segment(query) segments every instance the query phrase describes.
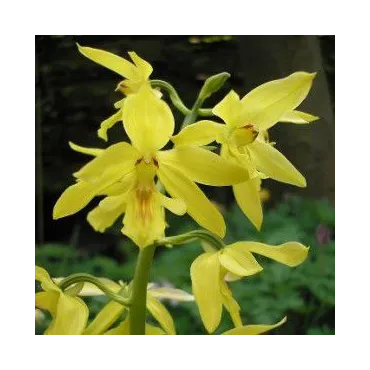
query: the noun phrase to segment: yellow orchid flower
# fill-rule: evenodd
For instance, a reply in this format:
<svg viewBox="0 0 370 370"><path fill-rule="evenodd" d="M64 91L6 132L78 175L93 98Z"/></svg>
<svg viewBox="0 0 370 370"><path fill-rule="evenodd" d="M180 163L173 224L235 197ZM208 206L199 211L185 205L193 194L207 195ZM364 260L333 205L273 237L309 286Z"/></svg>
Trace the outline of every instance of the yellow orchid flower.
<svg viewBox="0 0 370 370"><path fill-rule="evenodd" d="M52 322L44 334L49 335L80 335L84 330L88 319L89 313L88 308L80 298L75 296L75 290L68 290L64 292L53 282L46 270L36 265L35 270L35 279L41 283L41 286L44 291L35 294L35 305L37 309L49 311L52 316Z"/></svg>
<svg viewBox="0 0 370 370"><path fill-rule="evenodd" d="M189 302L194 301L194 297L190 294L182 290L173 288L163 287L156 287L153 283L149 283L147 290L147 309L163 329L156 328L147 324L147 334L164 334L175 335L176 333L174 322L170 314L164 305L159 301L163 299L174 300L180 302ZM129 308L122 305L114 301L109 301L103 308L94 319L82 333L84 335L114 334L116 335L129 334L128 318L121 323L116 328L108 330ZM117 283L109 279L104 278L100 278L109 289L114 293L123 292L128 292L128 285L124 285L122 282ZM85 283L79 294L81 296L94 296L103 295L103 292L95 286L89 283ZM53 281L59 281L63 278L58 278Z"/></svg>
<svg viewBox="0 0 370 370"><path fill-rule="evenodd" d="M195 259L191 266L191 276L193 293L203 322L208 332L212 333L219 325L221 318L223 305L228 310L235 326L236 327L242 327L242 322L240 316L240 308L238 304L232 296L231 292L225 280L234 280L253 275L259 272L263 269L251 253L255 253L267 257L291 267L299 265L306 259L308 252L308 248L297 242L289 242L276 246L250 241L244 242L236 242L219 251L208 251Z"/></svg>
<svg viewBox="0 0 370 370"><path fill-rule="evenodd" d="M269 177L279 181L302 187L306 187L306 180L290 162L276 149L266 139L267 130L279 121L301 124L311 122L319 118L294 109L304 100L310 90L315 73L297 72L285 78L268 82L256 88L241 99L233 90L213 109L213 113L222 119L226 124L222 124L207 120L203 120L188 126L172 139L177 148L188 145L206 145L214 141L222 143L221 155L238 164L242 165L246 170L250 178L248 181L233 185L234 195L239 206L258 230L261 226L263 215L259 194L261 179Z"/></svg>
<svg viewBox="0 0 370 370"><path fill-rule="evenodd" d="M149 78L153 70L152 66L146 61L141 58L134 52L128 52L129 55L133 62L133 63L123 58L109 52L102 50L89 47L84 47L77 44L79 52L91 60L117 73L125 79L117 85L117 89L126 95L137 93L143 86L150 87ZM98 134L99 137L107 141L107 130L122 119L122 111L125 98L124 98L114 104L114 107L119 110L114 114L102 122Z"/></svg>
<svg viewBox="0 0 370 370"><path fill-rule="evenodd" d="M278 327L282 325L287 321L286 317L285 317L277 323L272 325L249 325L237 327L222 333L222 335L258 335L266 332Z"/></svg>
<svg viewBox="0 0 370 370"><path fill-rule="evenodd" d="M180 216L186 212L203 227L222 237L225 233L225 224L222 216L215 206L211 203L195 183L217 186L227 186L248 180L248 175L242 167L205 149L198 147L182 147L170 150L159 150L167 144L174 130L174 120L171 111L165 103L156 96L150 88L143 87L138 93L128 96L123 108L124 126L132 144L122 142L112 145L104 150L81 148L83 152L96 157L76 173L77 183L67 188L58 200L53 211L53 218L56 219L76 213L84 207L97 195L107 195L94 210L89 213L88 220L97 231L103 231L112 224L121 214L125 213L122 232L129 237L141 248L164 236L165 225L164 208ZM155 187L156 175L168 193L175 199L164 196ZM73 148L78 150L82 147L74 145Z"/></svg>

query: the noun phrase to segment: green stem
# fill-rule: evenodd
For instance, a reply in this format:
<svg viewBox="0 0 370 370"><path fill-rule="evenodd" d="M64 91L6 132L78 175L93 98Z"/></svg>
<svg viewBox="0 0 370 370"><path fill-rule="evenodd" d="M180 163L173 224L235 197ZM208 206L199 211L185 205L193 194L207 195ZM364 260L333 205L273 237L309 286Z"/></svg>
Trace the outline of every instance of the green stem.
<svg viewBox="0 0 370 370"><path fill-rule="evenodd" d="M60 282L58 286L62 290L64 290L70 286L80 282L88 282L93 284L99 288L106 296L115 301L125 306L130 306L130 299L122 296L116 293L115 293L105 286L106 285L97 278L92 275L83 273L76 273L78 274L73 274L67 277Z"/></svg>
<svg viewBox="0 0 370 370"><path fill-rule="evenodd" d="M153 258L156 245L152 244L140 250L136 266L132 288L130 315L130 335L145 335L146 306L147 289L149 274Z"/></svg>
<svg viewBox="0 0 370 370"><path fill-rule="evenodd" d="M162 80L151 80L150 82L152 87L156 87L160 88L164 90L168 93L171 100L174 105L180 112L186 116L191 114L191 110L187 108L177 93L177 92L173 86L167 82ZM201 116L213 116L212 109L210 108L208 108L203 109L199 109L198 111L198 115Z"/></svg>
<svg viewBox="0 0 370 370"><path fill-rule="evenodd" d="M203 102L203 100L199 98L196 101L189 114L185 116L184 120L182 124L181 129L182 129L188 125L194 123L198 115L200 107L202 106Z"/></svg>

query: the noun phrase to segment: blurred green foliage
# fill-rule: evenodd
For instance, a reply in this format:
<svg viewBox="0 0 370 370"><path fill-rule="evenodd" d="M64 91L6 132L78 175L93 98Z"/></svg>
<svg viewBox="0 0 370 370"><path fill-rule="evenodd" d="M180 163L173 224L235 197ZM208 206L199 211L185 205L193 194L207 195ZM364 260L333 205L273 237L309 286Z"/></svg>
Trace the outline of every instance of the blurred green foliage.
<svg viewBox="0 0 370 370"><path fill-rule="evenodd" d="M231 243L240 240L253 240L273 244L279 244L287 241L296 240L310 247L309 258L300 266L292 269L259 256L256 257L264 267L264 272L230 284L234 294L241 307L243 322L253 324L261 323L268 324L275 322L288 315L288 322L273 333L278 334L295 334L328 335L334 334L334 312L335 300L334 231L335 215L333 206L326 200L303 199L292 195L287 195L284 200L275 207L265 212L264 223L261 232L256 231L236 206L224 213L227 224L227 241ZM77 272L84 272L117 280L128 280L132 278L138 250L125 238L121 239L118 254L125 263L97 254L92 256L90 251L77 248L74 241L70 245L54 244L46 244L36 249L36 264L46 268L52 276L63 276ZM191 263L202 251L198 242L176 247L170 250L164 248L157 251L151 274L151 280L160 284L170 284L178 288L191 292L191 283L189 273ZM174 317L178 334L206 334L194 303L188 303L175 305L170 302L167 306ZM169 221L170 227L167 234L172 235L198 228L190 219L172 217ZM92 318L106 301L106 297L88 298ZM233 326L225 310L222 322L216 333L220 333ZM36 330L40 333L45 328L41 325Z"/></svg>

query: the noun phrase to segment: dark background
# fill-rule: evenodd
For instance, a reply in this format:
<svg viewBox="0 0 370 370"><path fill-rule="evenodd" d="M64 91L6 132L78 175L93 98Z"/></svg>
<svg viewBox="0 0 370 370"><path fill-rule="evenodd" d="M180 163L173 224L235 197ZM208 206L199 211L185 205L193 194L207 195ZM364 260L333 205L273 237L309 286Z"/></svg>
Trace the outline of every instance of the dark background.
<svg viewBox="0 0 370 370"><path fill-rule="evenodd" d="M257 233L235 205L230 188L204 188L210 197L222 206L227 223L229 240L259 240L273 244L296 239L311 246L310 259L302 266L293 270L265 260L266 271L242 284L236 282L234 289L249 322L269 323L288 313L289 321L279 332L287 334L334 334L334 70L334 36L36 36L36 263L49 269L53 276L83 271L118 279L131 278L136 249L119 232L119 224L104 234L95 233L84 218L98 200L77 214L57 221L52 221L52 208L63 190L73 182L72 174L89 159L85 156L69 149L68 140L84 146L106 147L105 143L95 135L101 122L114 112L113 103L121 98L121 94L113 92L121 77L78 54L76 43L107 50L127 58L127 51L133 50L151 63L154 69L152 79L165 79L174 86L187 106L191 107L204 80L210 75L225 71L231 73L231 77L224 88L208 100L205 105L210 107L219 102L231 88L242 95L261 83L282 77L299 70L318 73L309 96L299 109L321 117L319 121L309 125L278 124L270 130L271 141L277 141L277 146L307 178L308 187L303 189L267 180L262 185L270 191L270 199L265 205L265 219L262 233ZM199 246L192 245L178 250L158 252L151 279L172 284L189 290L189 265L199 251ZM196 308L172 307L180 334L199 333L205 332L197 318ZM194 225L190 219L169 216L169 234L190 230ZM122 127L118 124L108 132L110 143L125 139ZM177 126L181 124L181 115L174 110ZM97 309L103 304L98 300L90 303Z"/></svg>

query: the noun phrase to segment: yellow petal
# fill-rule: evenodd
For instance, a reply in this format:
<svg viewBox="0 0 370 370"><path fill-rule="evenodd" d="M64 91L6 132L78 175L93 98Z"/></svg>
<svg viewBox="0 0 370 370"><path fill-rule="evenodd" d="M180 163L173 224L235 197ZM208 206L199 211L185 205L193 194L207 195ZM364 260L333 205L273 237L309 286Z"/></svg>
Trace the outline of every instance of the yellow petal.
<svg viewBox="0 0 370 370"><path fill-rule="evenodd" d="M146 323L145 328L145 334L148 335L163 335L165 334L163 330L159 328Z"/></svg>
<svg viewBox="0 0 370 370"><path fill-rule="evenodd" d="M278 181L301 187L306 187L306 181L302 174L288 161L288 159L270 144L257 139L247 147L250 153L253 161L260 172Z"/></svg>
<svg viewBox="0 0 370 370"><path fill-rule="evenodd" d="M156 194L160 198L161 205L173 213L177 215L184 215L186 212L186 204L183 200L179 199L175 199L173 198L167 197L160 193Z"/></svg>
<svg viewBox="0 0 370 370"><path fill-rule="evenodd" d="M124 313L125 307L118 303L113 301L111 301L104 306L102 310L98 313L94 319L85 330L83 333L85 335L99 335L103 333L113 325L119 318Z"/></svg>
<svg viewBox="0 0 370 370"><path fill-rule="evenodd" d="M90 155L95 157L99 155L104 152L104 149L96 148L92 148L84 147L77 145L72 142L69 142L69 146L70 146L72 150L85 154Z"/></svg>
<svg viewBox="0 0 370 370"><path fill-rule="evenodd" d="M263 219L263 214L261 202L259 194L260 184L261 180L258 178L254 178L239 184L233 185L233 190L236 201L240 208L243 212L258 230L260 231Z"/></svg>
<svg viewBox="0 0 370 370"><path fill-rule="evenodd" d="M111 210L107 210L100 206L98 206L88 213L87 218L88 221L95 231L103 233L106 229L112 226L119 216L123 214L126 208L126 204L124 202L115 208Z"/></svg>
<svg viewBox="0 0 370 370"><path fill-rule="evenodd" d="M205 253L199 256L191 265L191 272L192 288L199 311L203 322L208 332L211 333L217 328L220 322L222 313L222 297L219 286L220 278L220 265L217 251L216 253Z"/></svg>
<svg viewBox="0 0 370 370"><path fill-rule="evenodd" d="M279 120L281 122L285 122L299 124L307 124L311 122L315 121L319 119L319 117L303 112L297 110L293 110L285 113L284 114Z"/></svg>
<svg viewBox="0 0 370 370"><path fill-rule="evenodd" d="M241 101L243 108L242 116L244 121L257 126L261 129L266 130L278 122L285 113L294 109L305 99L312 85L316 73L296 72L287 77L268 82L259 86L246 95Z"/></svg>
<svg viewBox="0 0 370 370"><path fill-rule="evenodd" d="M118 109L122 108L126 98L124 98L114 103L114 107L117 109Z"/></svg>
<svg viewBox="0 0 370 370"><path fill-rule="evenodd" d="M135 163L141 156L136 149L129 144L125 142L121 142L110 146L104 150L104 152L84 166L76 173L74 174L78 179L88 181L94 181L96 178L101 176L110 167L118 166L123 167L127 166L131 163Z"/></svg>
<svg viewBox="0 0 370 370"><path fill-rule="evenodd" d="M166 226L163 207L161 206L159 198L155 192L142 199L138 198L134 192L127 201L125 216L123 221L124 225L121 231L131 239L132 239L135 244L141 248L145 247L151 244L156 240L164 237L164 231Z"/></svg>
<svg viewBox="0 0 370 370"><path fill-rule="evenodd" d="M220 285L220 289L222 296L223 303L225 307L228 311L232 319L233 323L235 327L239 327L242 326L242 322L240 314L240 307L236 300L234 299L230 290L225 281L221 281Z"/></svg>
<svg viewBox="0 0 370 370"><path fill-rule="evenodd" d="M102 50L89 47L83 47L77 44L79 50L83 55L96 63L101 65L113 71L126 78L131 79L135 79L137 75L136 69L135 65L128 61L114 54Z"/></svg>
<svg viewBox="0 0 370 370"><path fill-rule="evenodd" d="M48 311L53 316L55 316L57 312L58 300L59 300L60 292L56 291L42 291L44 292L39 292L35 294L35 307L43 311Z"/></svg>
<svg viewBox="0 0 370 370"><path fill-rule="evenodd" d="M176 146L190 145L199 146L203 146L208 144L214 141L222 141L226 133L226 126L222 124L207 120L203 120L187 126L183 129L176 135L172 137L172 140Z"/></svg>
<svg viewBox="0 0 370 370"><path fill-rule="evenodd" d="M175 335L176 333L175 327L173 319L170 314L166 308L161 302L156 299L152 297L150 293L148 293L147 300L147 308L152 315L159 323L164 330L170 335Z"/></svg>
<svg viewBox="0 0 370 370"><path fill-rule="evenodd" d="M285 316L282 320L275 324L271 325L248 325L232 329L221 334L226 335L258 335L278 327L285 323L286 322L286 318Z"/></svg>
<svg viewBox="0 0 370 370"><path fill-rule="evenodd" d="M219 254L219 260L222 266L228 271L234 274L241 276L248 276L253 275L259 272L263 269L256 260L250 252L248 253L245 251L242 252L233 248L234 244L233 244L222 250Z"/></svg>
<svg viewBox="0 0 370 370"><path fill-rule="evenodd" d="M289 242L279 245L275 246L257 242L238 242L233 244L232 248L242 253L250 252L259 254L289 266L294 267L304 262L307 257L309 249L300 243L296 242Z"/></svg>
<svg viewBox="0 0 370 370"><path fill-rule="evenodd" d="M122 171L122 177L116 183L112 184L109 188L105 189L103 193L99 193L98 195L108 195L108 197L103 199L99 204L102 208L107 210L111 210L119 206L122 202L126 202L127 194L128 196L129 191L133 189L137 181L137 170L136 166L131 163Z"/></svg>
<svg viewBox="0 0 370 370"><path fill-rule="evenodd" d="M48 291L54 291L58 292L60 291L59 287L55 284L46 270L38 266L35 266L35 280L40 282L43 290Z"/></svg>
<svg viewBox="0 0 370 370"><path fill-rule="evenodd" d="M139 151L145 155L152 155L158 150L167 144L174 131L174 119L171 111L167 104L156 96L150 86L145 86L140 89L138 93L129 95L126 99L123 109L123 121L125 129L132 143Z"/></svg>
<svg viewBox="0 0 370 370"><path fill-rule="evenodd" d="M195 183L188 179L180 170L164 165L160 165L157 175L167 191L172 197L182 199L186 204L187 208L187 212L198 224L207 229L222 237L225 235L225 230L226 228L224 220L217 208L213 205Z"/></svg>
<svg viewBox="0 0 370 370"><path fill-rule="evenodd" d="M238 127L245 125L240 120L240 116L242 108L242 105L238 94L232 90L231 90L220 103L215 106L212 111L214 114L223 119L226 124L230 127ZM245 122L246 125L249 122Z"/></svg>
<svg viewBox="0 0 370 370"><path fill-rule="evenodd" d="M108 129L110 129L116 123L122 119L122 111L120 110L113 115L106 119L102 122L98 131L98 136L101 138L106 141L108 140L107 133Z"/></svg>
<svg viewBox="0 0 370 370"><path fill-rule="evenodd" d="M81 181L67 188L62 194L55 205L53 211L53 219L57 219L71 215L77 212L87 205L94 197L98 192L107 187L117 179L114 178L110 178L103 182L98 182L95 186L95 184L86 183Z"/></svg>
<svg viewBox="0 0 370 370"><path fill-rule="evenodd" d="M157 158L160 166L164 165L180 171L191 180L202 184L214 186L226 186L242 182L249 179L248 172L242 167L222 157L203 148L186 146L170 150L158 152Z"/></svg>
<svg viewBox="0 0 370 370"><path fill-rule="evenodd" d="M128 335L130 334L130 330L129 319L128 317L116 327L105 332L104 335Z"/></svg>
<svg viewBox="0 0 370 370"><path fill-rule="evenodd" d="M86 305L81 299L77 297L73 297L65 294L60 294L58 302L57 310L56 315L53 319L53 321L49 327L44 334L49 335L81 335L85 327L88 319L89 313L88 309Z"/></svg>
<svg viewBox="0 0 370 370"><path fill-rule="evenodd" d="M182 302L189 302L194 301L194 296L182 290L178 289L171 288L165 287L158 287L156 288L150 288L149 287L148 292L150 291L150 295L155 298L166 299Z"/></svg>
<svg viewBox="0 0 370 370"><path fill-rule="evenodd" d="M152 66L146 61L138 56L135 52L128 52L129 55L137 67L137 73L141 76L143 80L147 80L151 74L153 70Z"/></svg>

